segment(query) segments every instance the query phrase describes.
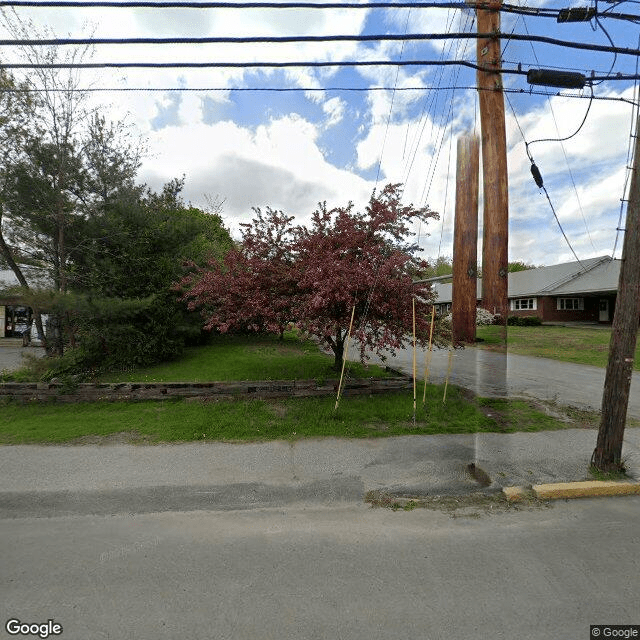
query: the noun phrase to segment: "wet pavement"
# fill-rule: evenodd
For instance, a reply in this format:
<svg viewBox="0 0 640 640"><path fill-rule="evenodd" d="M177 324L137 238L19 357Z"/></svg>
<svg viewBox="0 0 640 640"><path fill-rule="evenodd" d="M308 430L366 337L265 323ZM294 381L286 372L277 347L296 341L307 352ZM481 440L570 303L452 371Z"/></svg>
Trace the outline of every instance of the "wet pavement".
<svg viewBox="0 0 640 640"><path fill-rule="evenodd" d="M483 397L531 397L565 406L569 406L599 411L601 407L605 375L604 368L512 354L502 354L474 347L450 351L436 348L432 353L428 376L431 382L444 383L451 365L450 383L466 388ZM385 363L410 375L413 368L413 349L403 349L394 357L389 354ZM640 418L640 380L636 374L632 380L628 412L629 417ZM417 378L424 379L426 350L417 349ZM381 362L375 356L371 362Z"/></svg>

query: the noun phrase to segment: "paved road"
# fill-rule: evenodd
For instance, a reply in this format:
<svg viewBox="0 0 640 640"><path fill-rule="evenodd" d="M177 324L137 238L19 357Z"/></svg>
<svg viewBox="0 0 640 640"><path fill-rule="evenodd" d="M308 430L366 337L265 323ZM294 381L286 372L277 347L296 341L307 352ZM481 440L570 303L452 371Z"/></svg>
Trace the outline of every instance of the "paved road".
<svg viewBox="0 0 640 640"><path fill-rule="evenodd" d="M452 639L589 640L589 624L640 624L637 595L640 591L640 496L610 500L587 500L556 504L552 508L486 514L478 510L452 514L422 509L409 512L374 509L362 504L339 507L300 505L294 508L223 512L128 514L106 518L102 516L27 518L0 521L0 560L2 564L2 624L11 617L28 623L52 619L63 626L62 640L336 640L446 640ZM14 637L0 630L0 637Z"/></svg>
<svg viewBox="0 0 640 640"><path fill-rule="evenodd" d="M472 460L491 475L493 492L501 485L584 478L596 431L568 430L530 434L472 434L457 436L419 436L358 441L327 439L252 444L192 443L179 445L39 446L0 447L0 564L2 568L0 624L13 617L32 624L53 620L63 626L62 640L173 640L177 638L216 640L369 640L479 638L546 640L552 638L589 639L589 624L639 624L637 595L640 591L640 497L561 502L546 508L485 511L478 506L452 511L419 509L409 512L370 508L362 499L367 490L382 489L394 494L471 494L472 504L479 487L464 469ZM626 429L624 451L636 472L640 465L640 429Z"/></svg>
<svg viewBox="0 0 640 640"><path fill-rule="evenodd" d="M11 371L20 368L23 364L24 360L24 356L31 354L40 357L44 356L44 349L37 347L22 347L13 342L4 344L0 340L0 372L4 370Z"/></svg>
<svg viewBox="0 0 640 640"><path fill-rule="evenodd" d="M547 359L510 354L505 355L473 347L453 351L452 362L451 383L470 389L481 396L528 396L550 401L563 405L600 410L604 384L605 370L598 367L568 363ZM445 380L449 365L449 352L445 350L433 350L429 379L439 383ZM394 357L389 354L386 364L410 373L413 367L413 353L411 349L403 349ZM640 380L636 374L632 381L628 415L640 419ZM418 350L417 361L418 377L423 379L425 351Z"/></svg>
<svg viewBox="0 0 640 640"><path fill-rule="evenodd" d="M534 433L485 433L454 435L423 435L370 439L327 438L240 444L210 442L147 446L125 445L43 446L38 445L0 446L0 517L75 515L97 515L184 510L229 510L262 507L282 507L299 502L315 503L361 502L368 491L381 490L398 495L469 494L481 488L466 470L471 461L488 473L492 481L489 491L498 491L503 486L522 485L587 479L590 456L596 444L596 430L569 429ZM623 454L631 473L640 480L640 428L626 429Z"/></svg>

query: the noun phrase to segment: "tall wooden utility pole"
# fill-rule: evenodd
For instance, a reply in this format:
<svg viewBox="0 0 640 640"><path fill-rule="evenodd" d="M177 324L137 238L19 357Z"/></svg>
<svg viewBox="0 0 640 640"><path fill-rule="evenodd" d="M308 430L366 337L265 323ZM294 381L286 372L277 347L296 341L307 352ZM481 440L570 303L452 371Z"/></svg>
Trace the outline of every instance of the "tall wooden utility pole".
<svg viewBox="0 0 640 640"><path fill-rule="evenodd" d="M454 343L475 343L476 331L477 268L479 164L479 141L476 135L468 134L460 137L457 142L456 199L455 206L453 261L452 308L452 338Z"/></svg>
<svg viewBox="0 0 640 640"><path fill-rule="evenodd" d="M489 0L485 8L477 8L477 23L478 33L493 34L488 38L479 38L477 42L477 64L486 70L478 71L479 104L481 121L484 195L484 216L482 278L482 306L491 312L501 314L506 327L508 311L508 190L504 98L502 90L500 32L500 18L501 0Z"/></svg>
<svg viewBox="0 0 640 640"><path fill-rule="evenodd" d="M621 471L623 466L621 460L623 439L634 360L640 312L640 113L636 124L635 155L630 188L618 288L603 396L601 418L596 447L592 457L592 464L601 471Z"/></svg>

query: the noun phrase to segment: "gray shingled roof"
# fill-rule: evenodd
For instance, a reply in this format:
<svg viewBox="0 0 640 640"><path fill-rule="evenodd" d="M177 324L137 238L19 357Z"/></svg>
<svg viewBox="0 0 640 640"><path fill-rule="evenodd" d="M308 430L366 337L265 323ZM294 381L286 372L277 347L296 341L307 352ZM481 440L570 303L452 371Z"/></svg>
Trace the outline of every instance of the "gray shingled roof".
<svg viewBox="0 0 640 640"><path fill-rule="evenodd" d="M584 295L617 291L620 264L620 260L612 260L608 255L595 258L545 267L512 273L508 274L508 298L528 297L550 295ZM447 303L452 301L452 285L435 283L433 285L439 303ZM477 283L477 298L481 300L481 279Z"/></svg>

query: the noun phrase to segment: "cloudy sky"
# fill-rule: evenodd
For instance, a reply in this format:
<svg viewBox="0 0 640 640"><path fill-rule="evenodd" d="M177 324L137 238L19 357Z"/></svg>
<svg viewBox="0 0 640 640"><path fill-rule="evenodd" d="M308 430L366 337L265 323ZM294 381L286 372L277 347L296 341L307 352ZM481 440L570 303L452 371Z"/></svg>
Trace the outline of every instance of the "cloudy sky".
<svg viewBox="0 0 640 640"><path fill-rule="evenodd" d="M252 217L251 206L278 208L304 222L320 200L337 207L351 200L361 207L375 189L391 181L405 184L405 201L440 212L440 220L417 230L424 257L451 256L455 192L456 139L463 133L480 129L474 70L457 66L429 66L379 66L270 69L122 69L77 71L81 87L143 90L130 92L100 91L91 96L113 120L126 119L148 142L149 151L138 178L156 188L175 177L186 176L185 199L204 208L208 197L224 200L222 215L231 231ZM528 143L565 233L579 259L613 253L630 162L629 156L635 89L632 81L608 81L595 84L591 102L589 89L564 92L574 97L543 96L532 93L524 75L505 75L506 117L510 198L510 259L546 265L574 259L545 196L533 182L524 141ZM17 15L62 37L120 38L137 37L338 35L475 32L474 12L440 8L350 9L233 9L17 8ZM199 62L423 60L475 60L475 40L462 38L425 41L170 45L96 45L92 62ZM639 49L640 24L607 18L605 13L599 21L560 25L552 18L502 15L504 69L557 67L601 76L636 72L637 57L509 39L509 34L547 36L570 41ZM630 0L614 5L600 1L598 9L640 15L639 4ZM5 46L0 54L5 61L18 61L18 49ZM246 91L259 88L298 89L286 92ZM534 4L555 9L571 6L556 2ZM568 137L577 131L586 114L587 118L577 134L564 142L547 140ZM615 255L620 256L621 237Z"/></svg>

